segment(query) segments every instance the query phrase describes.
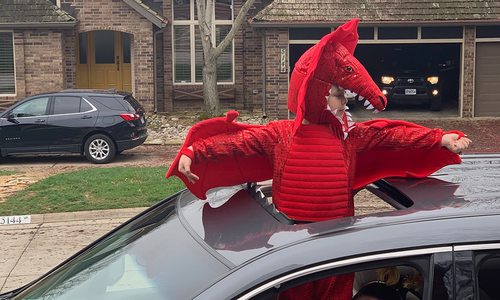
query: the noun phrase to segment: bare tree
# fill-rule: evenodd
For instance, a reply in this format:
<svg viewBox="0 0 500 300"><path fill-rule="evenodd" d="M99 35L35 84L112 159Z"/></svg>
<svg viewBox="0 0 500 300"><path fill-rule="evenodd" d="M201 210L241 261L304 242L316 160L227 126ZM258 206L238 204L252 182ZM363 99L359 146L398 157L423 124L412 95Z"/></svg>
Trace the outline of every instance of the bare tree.
<svg viewBox="0 0 500 300"><path fill-rule="evenodd" d="M229 32L219 44L215 45L212 37L214 22L213 12L214 10L215 0L196 0L198 15L200 33L203 50L203 67L202 71L203 77L203 93L206 113L211 117L220 115L220 107L217 86L217 59L230 44L236 33L241 27L245 16L253 4L255 0L246 0L237 15Z"/></svg>

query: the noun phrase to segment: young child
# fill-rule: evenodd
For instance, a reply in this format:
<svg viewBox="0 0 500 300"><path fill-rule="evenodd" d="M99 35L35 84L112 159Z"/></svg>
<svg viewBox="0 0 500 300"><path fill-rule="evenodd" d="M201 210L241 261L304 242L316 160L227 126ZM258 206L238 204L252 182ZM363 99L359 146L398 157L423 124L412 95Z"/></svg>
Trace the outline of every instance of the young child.
<svg viewBox="0 0 500 300"><path fill-rule="evenodd" d="M267 125L249 125L233 122L237 115L234 111L227 114L226 118L216 118L200 122L191 129L181 150L167 174L179 176L193 193L202 200L206 198L205 193L209 188L273 179L273 202L278 210L297 222L315 222L354 215L353 191L381 178L391 176L403 176L424 177L449 164L460 163L459 152L468 147L470 140L460 132L444 132L440 129L430 129L409 122L380 119L354 124L347 110L344 88L353 91L366 99L367 109L384 110L387 100L361 64L353 55L358 38L357 33L358 20L354 19L341 26L307 51L297 62L291 77L288 99L288 109L297 115L295 120L283 120L271 122ZM343 275L313 282L284 292L279 299L352 299L352 275Z"/></svg>

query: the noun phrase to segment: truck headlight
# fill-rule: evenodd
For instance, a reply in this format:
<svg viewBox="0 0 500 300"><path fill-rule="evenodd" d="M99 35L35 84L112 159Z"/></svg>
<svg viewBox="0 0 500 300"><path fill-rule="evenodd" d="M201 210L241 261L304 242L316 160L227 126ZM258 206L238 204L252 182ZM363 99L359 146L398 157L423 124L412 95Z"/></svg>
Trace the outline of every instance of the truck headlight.
<svg viewBox="0 0 500 300"><path fill-rule="evenodd" d="M427 77L427 81L431 84L437 84L439 80L439 77L437 76L430 76L432 77Z"/></svg>
<svg viewBox="0 0 500 300"><path fill-rule="evenodd" d="M381 78L381 82L384 84L390 84L394 81L394 77L390 76L382 76Z"/></svg>

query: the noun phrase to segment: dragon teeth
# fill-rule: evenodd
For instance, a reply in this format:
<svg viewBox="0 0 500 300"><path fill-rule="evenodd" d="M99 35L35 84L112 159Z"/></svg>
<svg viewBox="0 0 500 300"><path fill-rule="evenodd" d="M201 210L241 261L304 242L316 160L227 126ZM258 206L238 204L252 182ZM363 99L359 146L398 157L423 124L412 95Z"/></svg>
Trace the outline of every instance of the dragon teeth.
<svg viewBox="0 0 500 300"><path fill-rule="evenodd" d="M365 108L368 110L374 109L374 107L371 103L368 107Z"/></svg>
<svg viewBox="0 0 500 300"><path fill-rule="evenodd" d="M367 99L366 101L365 99L364 106L366 106L370 105L370 103Z"/></svg>
<svg viewBox="0 0 500 300"><path fill-rule="evenodd" d="M375 114L379 113L380 111L376 109L374 109L373 112Z"/></svg>
<svg viewBox="0 0 500 300"><path fill-rule="evenodd" d="M364 100L364 97L360 95L359 96L358 100L360 101Z"/></svg>

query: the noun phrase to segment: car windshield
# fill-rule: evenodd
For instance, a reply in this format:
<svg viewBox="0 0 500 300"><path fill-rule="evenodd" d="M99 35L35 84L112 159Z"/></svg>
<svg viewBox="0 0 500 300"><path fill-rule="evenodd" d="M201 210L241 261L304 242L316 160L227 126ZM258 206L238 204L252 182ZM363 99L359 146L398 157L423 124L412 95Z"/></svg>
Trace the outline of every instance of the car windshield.
<svg viewBox="0 0 500 300"><path fill-rule="evenodd" d="M183 226L177 216L174 200L167 204L163 204L123 227L33 285L15 297L15 299L191 299L201 290L205 288L216 278L229 269L217 260L193 239Z"/></svg>

